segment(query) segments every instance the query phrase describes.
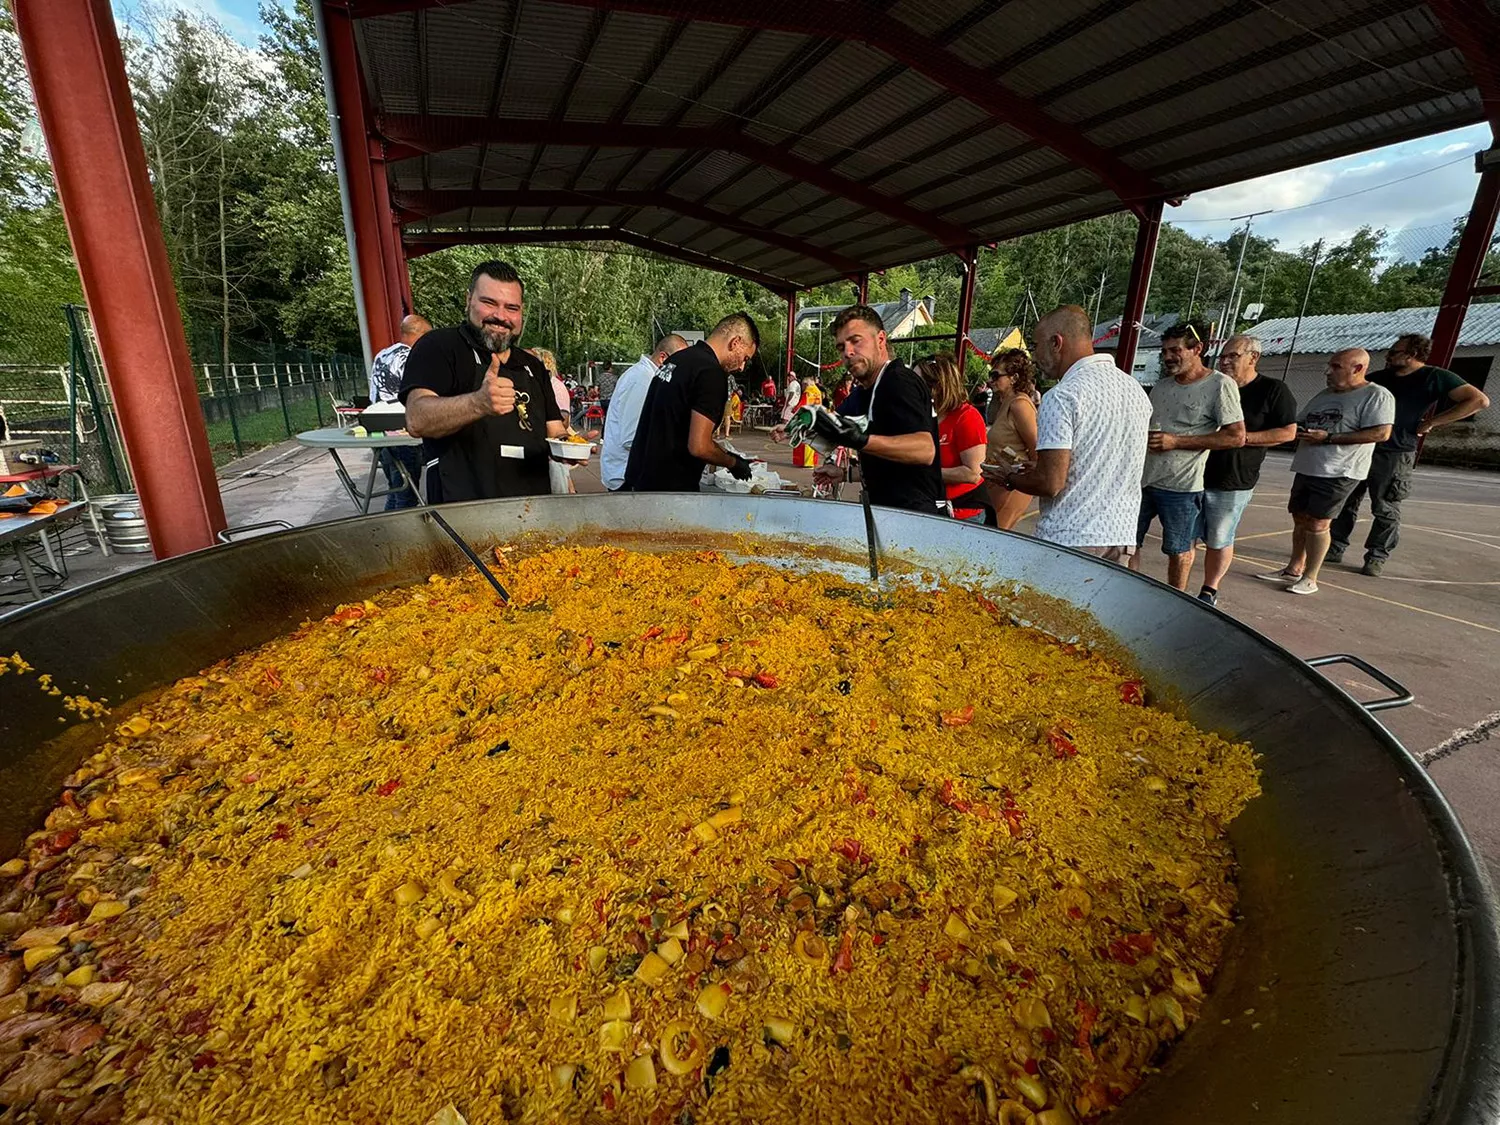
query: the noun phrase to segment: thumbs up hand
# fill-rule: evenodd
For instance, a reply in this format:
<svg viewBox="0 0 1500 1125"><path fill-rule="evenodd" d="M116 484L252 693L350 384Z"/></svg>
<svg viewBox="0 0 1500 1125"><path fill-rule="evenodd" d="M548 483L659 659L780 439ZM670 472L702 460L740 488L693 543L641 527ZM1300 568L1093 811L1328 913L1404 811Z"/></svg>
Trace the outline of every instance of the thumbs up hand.
<svg viewBox="0 0 1500 1125"><path fill-rule="evenodd" d="M516 404L516 393L514 383L508 378L499 375L500 360L498 355L494 355L484 376L482 384L476 394L485 413L493 415L504 415L514 411Z"/></svg>

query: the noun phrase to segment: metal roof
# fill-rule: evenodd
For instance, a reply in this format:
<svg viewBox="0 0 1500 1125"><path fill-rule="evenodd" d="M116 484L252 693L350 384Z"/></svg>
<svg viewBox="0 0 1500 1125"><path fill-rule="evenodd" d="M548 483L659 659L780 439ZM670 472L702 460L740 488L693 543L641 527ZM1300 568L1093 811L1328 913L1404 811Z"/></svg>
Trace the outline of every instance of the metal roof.
<svg viewBox="0 0 1500 1125"><path fill-rule="evenodd" d="M1478 121L1483 103L1463 59L1438 18L1455 0L1010 0L850 0L846 3L710 0L346 0L355 28L375 153L383 156L410 253L466 242L618 240L727 270L780 289L809 286L1245 179Z"/></svg>
<svg viewBox="0 0 1500 1125"><path fill-rule="evenodd" d="M1296 354L1329 354L1346 348L1363 347L1378 357L1399 336L1410 333L1431 335L1438 313L1438 306L1370 313L1317 315L1304 317L1299 330L1294 317L1271 319L1250 328L1246 333L1262 340L1262 355L1287 355L1295 338ZM1457 343L1458 348L1500 346L1500 304L1472 304L1468 310Z"/></svg>

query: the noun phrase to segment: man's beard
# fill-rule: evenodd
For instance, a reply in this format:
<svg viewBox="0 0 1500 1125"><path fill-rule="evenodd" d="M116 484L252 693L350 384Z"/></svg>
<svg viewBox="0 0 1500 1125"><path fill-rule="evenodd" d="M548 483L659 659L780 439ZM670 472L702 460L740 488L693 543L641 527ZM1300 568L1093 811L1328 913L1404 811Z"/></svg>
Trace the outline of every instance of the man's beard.
<svg viewBox="0 0 1500 1125"><path fill-rule="evenodd" d="M471 322L478 332L487 350L492 353L503 353L511 347L516 335L513 329L500 323L493 318L487 318L479 323Z"/></svg>

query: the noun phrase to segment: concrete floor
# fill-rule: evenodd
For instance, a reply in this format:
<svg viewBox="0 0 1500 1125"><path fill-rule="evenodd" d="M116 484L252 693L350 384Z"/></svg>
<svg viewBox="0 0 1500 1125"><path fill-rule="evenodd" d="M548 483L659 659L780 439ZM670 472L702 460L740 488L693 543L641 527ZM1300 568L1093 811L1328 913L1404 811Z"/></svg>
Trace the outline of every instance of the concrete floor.
<svg viewBox="0 0 1500 1125"><path fill-rule="evenodd" d="M1288 455L1271 453L1256 496L1242 522L1237 563L1221 587L1220 608L1303 657L1342 652L1361 656L1407 685L1417 696L1413 706L1380 713L1379 718L1432 772L1500 882L1500 612L1500 474L1419 467L1414 496L1405 503L1402 543L1380 579L1358 574L1367 520L1361 520L1347 564L1325 568L1318 595L1299 598L1251 577L1283 566L1290 544L1290 521L1284 506L1291 478ZM220 480L231 527L278 519L300 526L356 514L338 484L328 454L284 443L224 468ZM150 556L102 556L96 551L70 558L70 587L150 563ZM789 451L754 432L734 438L741 451L766 459L783 476L810 485L812 471L791 467ZM1374 698L1380 690L1351 669L1340 667L1329 671L1357 697ZM595 460L573 474L579 492L603 491ZM1147 543L1143 572L1161 580L1166 563L1154 538ZM1022 521L1020 531L1035 526L1034 508ZM357 454L345 460L352 472L363 460ZM1201 563L1190 588L1198 589Z"/></svg>

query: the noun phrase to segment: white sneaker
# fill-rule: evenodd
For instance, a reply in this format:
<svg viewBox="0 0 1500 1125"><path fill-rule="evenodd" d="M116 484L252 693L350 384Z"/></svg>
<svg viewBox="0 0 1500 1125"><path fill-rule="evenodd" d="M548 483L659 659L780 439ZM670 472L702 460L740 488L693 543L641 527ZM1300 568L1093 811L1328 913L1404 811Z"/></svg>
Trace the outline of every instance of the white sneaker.
<svg viewBox="0 0 1500 1125"><path fill-rule="evenodd" d="M1319 588L1316 582L1303 577L1294 583L1286 587L1287 592L1302 595L1308 595L1317 593Z"/></svg>
<svg viewBox="0 0 1500 1125"><path fill-rule="evenodd" d="M1260 580L1270 582L1277 582L1288 584L1300 581L1302 577L1300 574L1291 574L1284 569L1276 572L1257 572L1253 577Z"/></svg>

